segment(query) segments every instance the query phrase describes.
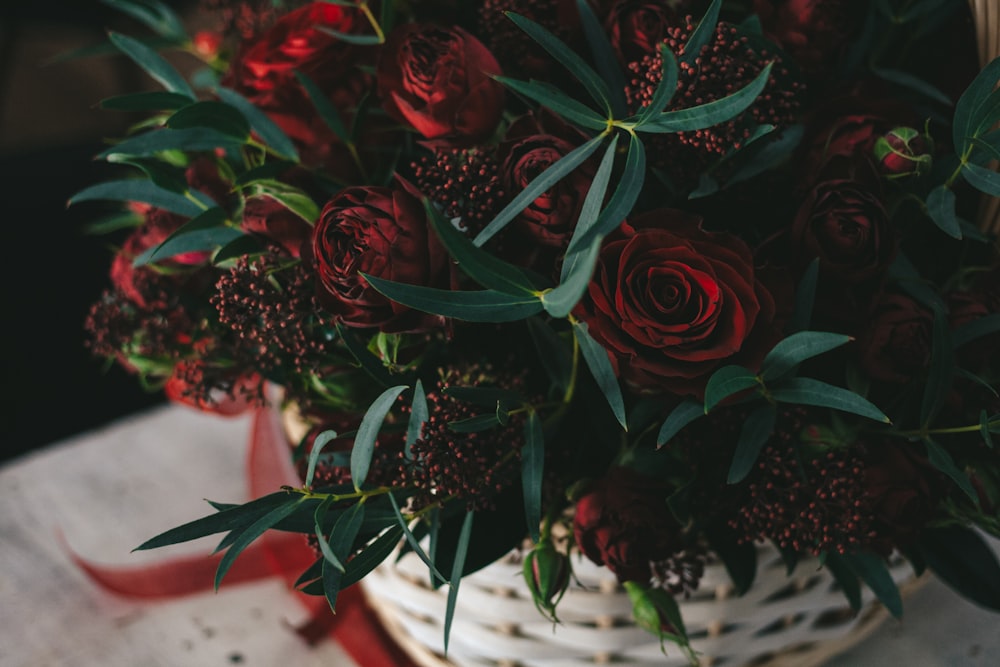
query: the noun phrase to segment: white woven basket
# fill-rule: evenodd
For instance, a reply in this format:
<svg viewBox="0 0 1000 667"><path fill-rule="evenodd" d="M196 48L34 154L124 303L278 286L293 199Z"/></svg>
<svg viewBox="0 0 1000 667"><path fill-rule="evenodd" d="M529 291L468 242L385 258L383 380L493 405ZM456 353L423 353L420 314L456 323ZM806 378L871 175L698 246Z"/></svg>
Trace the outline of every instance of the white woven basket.
<svg viewBox="0 0 1000 667"><path fill-rule="evenodd" d="M397 643L422 667L574 667L609 663L639 667L683 667L689 664L681 650L668 642L665 656L657 639L632 623L630 600L611 572L582 558L572 563L580 583L572 585L558 605L559 625L547 621L535 608L522 579L520 558L517 552L461 580L446 661L443 655L443 624L448 588L431 589L426 565L411 551L397 561L395 553L361 582L369 602ZM698 592L680 606L694 649L700 654L702 665L804 667L816 665L864 637L886 617L884 609L864 587L862 613L853 613L831 575L815 561L801 561L790 577L779 553L773 547L759 546L757 578L747 594L735 598L730 580L722 564L710 561ZM892 562L890 572L905 593L923 582L901 558Z"/></svg>

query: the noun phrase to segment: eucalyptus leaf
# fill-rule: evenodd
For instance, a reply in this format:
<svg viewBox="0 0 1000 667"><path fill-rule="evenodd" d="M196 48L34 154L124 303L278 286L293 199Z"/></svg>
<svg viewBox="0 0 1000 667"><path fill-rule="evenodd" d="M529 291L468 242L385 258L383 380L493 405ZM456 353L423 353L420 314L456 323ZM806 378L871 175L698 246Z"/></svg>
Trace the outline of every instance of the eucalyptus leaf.
<svg viewBox="0 0 1000 667"><path fill-rule="evenodd" d="M177 130L166 128L161 128L137 134L112 145L97 156L102 159L108 159L116 155L146 156L171 151L191 151L235 150L243 147L243 142L237 138L209 128L193 128Z"/></svg>
<svg viewBox="0 0 1000 667"><path fill-rule="evenodd" d="M576 5L593 60L601 77L606 84L610 94L611 110L614 117L623 117L626 112L626 101L624 92L628 86L624 74L603 26L591 7L590 3L585 0L577 0Z"/></svg>
<svg viewBox="0 0 1000 667"><path fill-rule="evenodd" d="M853 392L812 378L795 377L784 381L779 385L768 389L774 401L830 408L863 416L887 424L892 422L879 408L866 399Z"/></svg>
<svg viewBox="0 0 1000 667"><path fill-rule="evenodd" d="M505 322L521 320L542 311L543 307L539 298L532 296L520 297L492 290L466 291L457 291L425 287L395 282L361 273L371 286L389 299L420 311L472 322Z"/></svg>
<svg viewBox="0 0 1000 667"><path fill-rule="evenodd" d="M978 504L978 496L967 474L957 465L949 452L931 438L925 437L923 441L926 448L928 462L951 479L969 498L974 504Z"/></svg>
<svg viewBox="0 0 1000 667"><path fill-rule="evenodd" d="M591 227L578 228L571 239L568 251L574 250L578 247L586 247L593 243L598 237L603 238L619 227L633 208L641 192L645 182L646 162L645 146L637 135L631 134L626 162L616 187L606 207L602 210L595 223Z"/></svg>
<svg viewBox="0 0 1000 667"><path fill-rule="evenodd" d="M343 512L338 518L331 531L329 539L329 547L336 556L339 563L345 563L354 550L354 544L365 519L366 503L358 502ZM338 567L342 573L346 568Z"/></svg>
<svg viewBox="0 0 1000 667"><path fill-rule="evenodd" d="M736 365L728 365L719 368L713 372L706 385L704 393L704 413L706 414L713 408L724 400L736 394L761 385L760 380L755 373L742 366Z"/></svg>
<svg viewBox="0 0 1000 667"><path fill-rule="evenodd" d="M962 167L962 175L968 183L980 191L994 197L1000 197L1000 173L984 167L969 162L965 162Z"/></svg>
<svg viewBox="0 0 1000 667"><path fill-rule="evenodd" d="M323 448L338 437L337 432L332 430L325 430L317 435L312 445L307 465L306 475L304 481L305 486L311 486L314 477L317 464Z"/></svg>
<svg viewBox="0 0 1000 667"><path fill-rule="evenodd" d="M221 266L231 261L247 256L251 256L263 253L266 249L260 238L250 234L244 234L235 237L231 240L222 244L212 257L212 261L214 265Z"/></svg>
<svg viewBox="0 0 1000 667"><path fill-rule="evenodd" d="M84 201L107 200L125 202L140 202L184 216L191 217L199 215L204 209L182 194L165 189L144 178L129 178L99 183L83 189L72 196L66 205L74 205Z"/></svg>
<svg viewBox="0 0 1000 667"><path fill-rule="evenodd" d="M429 419L429 410L425 392L421 380L417 379L414 389L411 405L410 416L408 422L405 450L406 458L412 460L413 456L412 451L413 444L422 437L422 430L424 425Z"/></svg>
<svg viewBox="0 0 1000 667"><path fill-rule="evenodd" d="M606 350L590 336L586 322L573 322L573 330L580 347L584 359L590 371L610 406L615 417L624 430L628 431L624 401L620 386Z"/></svg>
<svg viewBox="0 0 1000 667"><path fill-rule="evenodd" d="M696 60L700 55L703 48L711 43L715 33L723 0L713 0L684 45L684 55L680 58L682 62L693 66Z"/></svg>
<svg viewBox="0 0 1000 667"><path fill-rule="evenodd" d="M743 480L753 468L764 446L773 434L777 413L776 407L770 404L766 404L759 407L750 414L742 425L735 452L728 472L727 479L727 484L736 484Z"/></svg>
<svg viewBox="0 0 1000 667"><path fill-rule="evenodd" d="M565 393L571 384L573 371L573 359L566 343L548 324L538 317L531 317L525 320L537 352L537 357L552 382L560 392Z"/></svg>
<svg viewBox="0 0 1000 667"><path fill-rule="evenodd" d="M679 79L679 66L675 55L665 43L660 45L659 50L662 61L661 79L656 88L648 106L641 110L636 121L636 128L639 128L663 112L676 93Z"/></svg>
<svg viewBox="0 0 1000 667"><path fill-rule="evenodd" d="M262 111L239 93L234 90L220 86L215 91L222 101L236 108L247 120L250 126L259 136L264 143L268 146L280 157L298 162L300 158L293 143L281 128Z"/></svg>
<svg viewBox="0 0 1000 667"><path fill-rule="evenodd" d="M158 0L100 0L101 3L130 16L146 26L160 36L179 43L187 41L188 37L183 22L170 6Z"/></svg>
<svg viewBox="0 0 1000 667"><path fill-rule="evenodd" d="M345 571L340 582L343 587L350 586L359 581L387 558L397 546L402 538L402 530L396 525L383 532L373 541L346 563Z"/></svg>
<svg viewBox="0 0 1000 667"><path fill-rule="evenodd" d="M328 563L341 573L345 571L345 567L342 561L342 556L337 554L331 546L325 534L324 527L327 512L333 503L333 496L328 496L319 505L316 509L314 515L314 536L319 547L322 556L326 563L321 567L326 568ZM338 522L343 516L343 512L337 518ZM334 601L337 595L333 595Z"/></svg>
<svg viewBox="0 0 1000 667"><path fill-rule="evenodd" d="M377 438L383 422L399 395L408 388L407 385L398 385L385 390L374 400L367 410L358 429L351 455L351 478L356 489L360 490L366 479L368 474Z"/></svg>
<svg viewBox="0 0 1000 667"><path fill-rule="evenodd" d="M172 129L187 129L201 127L213 129L242 141L249 137L250 126L245 117L232 106L214 101L200 101L186 106L174 112L166 121L166 126Z"/></svg>
<svg viewBox="0 0 1000 667"><path fill-rule="evenodd" d="M477 415L448 423L449 429L459 433L474 433L492 429L501 424L495 412L492 413Z"/></svg>
<svg viewBox="0 0 1000 667"><path fill-rule="evenodd" d="M705 414L703 404L692 400L685 400L675 407L661 426L657 438L657 448L661 447L668 443L678 433L686 426Z"/></svg>
<svg viewBox="0 0 1000 667"><path fill-rule="evenodd" d="M857 612L861 609L862 601L860 582L857 573L843 559L840 555L832 552L827 552L824 566L833 576L835 580L840 587L852 609Z"/></svg>
<svg viewBox="0 0 1000 667"><path fill-rule="evenodd" d="M765 357L761 365L760 377L765 382L772 379L781 377L806 360L842 346L852 340L851 336L833 333L812 331L800 331L785 338L775 345Z"/></svg>
<svg viewBox="0 0 1000 667"><path fill-rule="evenodd" d="M98 103L101 109L132 112L143 111L147 112L156 111L175 111L192 103L191 97L183 94L163 91L154 91L138 93L126 94L103 99Z"/></svg>
<svg viewBox="0 0 1000 667"><path fill-rule="evenodd" d="M875 594L889 612L896 618L901 618L903 612L901 596L899 590L892 577L884 560L878 555L867 553L844 554L841 559Z"/></svg>
<svg viewBox="0 0 1000 667"><path fill-rule="evenodd" d="M435 578L439 583L449 583L445 576L441 574L430 557L419 544L417 539L411 531L393 494L389 493L387 496L392 506L396 516L397 521L410 548L428 567L432 580L432 586Z"/></svg>
<svg viewBox="0 0 1000 667"><path fill-rule="evenodd" d="M243 231L226 225L226 212L219 208L212 208L193 218L176 230L160 244L149 248L133 260L133 266L143 266L152 262L167 259L176 255L191 252L207 252L231 242L244 235Z"/></svg>
<svg viewBox="0 0 1000 667"><path fill-rule="evenodd" d="M184 78L175 68L153 49L132 37L116 32L109 32L109 39L114 45L133 60L155 80L170 92L186 96L192 101L196 101L196 94Z"/></svg>
<svg viewBox="0 0 1000 667"><path fill-rule="evenodd" d="M384 387L392 386L396 380L381 361L363 344L357 340L356 333L341 323L337 323L336 328L345 346L358 362L359 366L363 369L377 382Z"/></svg>
<svg viewBox="0 0 1000 667"><path fill-rule="evenodd" d="M223 555L217 567L214 582L214 587L217 591L223 579L237 557L250 544L283 519L297 510L307 497L285 494L285 501L243 529Z"/></svg>
<svg viewBox="0 0 1000 667"><path fill-rule="evenodd" d="M924 531L919 538L918 548L929 569L949 587L981 607L1000 612L1000 561L994 551L974 529L961 526L947 526Z"/></svg>
<svg viewBox="0 0 1000 667"><path fill-rule="evenodd" d="M460 582L463 574L472 531L474 512L468 511L465 516L455 549L449 589L447 598L444 622L444 635L443 640L445 656L447 652Z"/></svg>
<svg viewBox="0 0 1000 667"><path fill-rule="evenodd" d="M521 451L521 472L522 486L528 533L533 542L537 544L540 538L540 528L542 517L542 495L544 476L545 443L541 419L534 409L528 411L528 417L525 424L525 442Z"/></svg>
<svg viewBox="0 0 1000 667"><path fill-rule="evenodd" d="M509 89L540 104L574 124L580 127L596 130L605 130L608 124L608 120L576 100L567 96L559 90L548 84L534 80L527 82L495 74L493 78Z"/></svg>

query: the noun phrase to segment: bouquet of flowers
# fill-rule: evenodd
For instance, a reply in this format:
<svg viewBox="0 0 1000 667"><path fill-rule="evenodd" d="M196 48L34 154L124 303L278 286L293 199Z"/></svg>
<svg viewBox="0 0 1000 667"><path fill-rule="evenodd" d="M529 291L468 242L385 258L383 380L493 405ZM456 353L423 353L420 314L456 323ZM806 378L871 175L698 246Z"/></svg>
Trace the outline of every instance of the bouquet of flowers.
<svg viewBox="0 0 1000 667"><path fill-rule="evenodd" d="M288 449L301 481L244 504L214 504L214 512L151 538L143 549L224 533L217 584L246 547L270 530L298 532L316 560L298 583L334 607L340 590L364 578L399 546L424 560L435 587L449 586L449 616L463 577L514 550L523 550L524 584L541 614L557 623L561 597L582 557L609 569L629 594L639 626L688 648L681 600L697 588L705 562L722 561L738 593L753 586L755 544L771 542L791 567L802 557L819 557L856 609L865 585L897 616L903 604L885 563L893 555L932 572L978 604L1000 611L1000 567L980 533L1000 534L1000 458L992 440L1000 430L1000 261L993 229L977 213L1000 189L993 161L1000 158L1000 59L980 68L966 0L791 1L651 0L331 0L324 2L203 2L217 23L191 37L173 10L156 0L107 0L151 29L144 38L111 32L109 46L129 57L163 88L101 100L101 106L144 116L99 155L124 173L76 193L70 203L107 199L123 205L94 229L118 235L109 288L93 306L86 324L92 352L130 369L144 385L195 408L230 415L267 405L295 416ZM198 65L184 75L172 54L180 52Z"/></svg>

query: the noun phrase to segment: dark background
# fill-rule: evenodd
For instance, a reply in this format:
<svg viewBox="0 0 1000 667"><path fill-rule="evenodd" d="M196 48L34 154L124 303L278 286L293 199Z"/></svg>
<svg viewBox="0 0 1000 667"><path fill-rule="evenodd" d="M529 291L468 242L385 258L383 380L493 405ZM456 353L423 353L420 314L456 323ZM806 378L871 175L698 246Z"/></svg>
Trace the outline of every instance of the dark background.
<svg viewBox="0 0 1000 667"><path fill-rule="evenodd" d="M4 461L164 401L161 394L145 392L136 379L117 366L107 367L85 349L84 321L89 308L107 286L111 254L108 237L84 235L84 226L101 215L111 205L94 202L66 208L66 201L78 190L111 176L111 166L91 158L103 149L106 138L121 136L134 117L95 108L100 99L157 85L123 56L96 56L50 63L55 56L105 41L109 28L137 36L149 34L145 27L94 0L52 0L36 3L1 3L0 10L0 239L2 251L0 286L0 384L0 461ZM172 6L184 14L193 3L173 2Z"/></svg>

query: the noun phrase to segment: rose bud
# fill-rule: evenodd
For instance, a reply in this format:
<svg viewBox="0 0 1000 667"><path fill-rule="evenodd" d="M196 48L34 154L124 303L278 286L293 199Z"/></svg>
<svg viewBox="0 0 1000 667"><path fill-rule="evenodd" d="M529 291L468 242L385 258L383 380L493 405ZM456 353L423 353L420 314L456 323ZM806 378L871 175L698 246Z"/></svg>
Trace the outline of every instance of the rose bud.
<svg viewBox="0 0 1000 667"><path fill-rule="evenodd" d="M932 160L933 142L929 135L920 133L915 129L908 127L897 127L878 139L874 146L874 154L883 173L890 178L895 178L924 173L930 169Z"/></svg>
<svg viewBox="0 0 1000 667"><path fill-rule="evenodd" d="M537 544L525 557L523 565L523 574L537 609L547 618L554 622L558 622L555 612L556 606L568 587L570 580L571 564L567 556L556 549L551 540L546 539Z"/></svg>
<svg viewBox="0 0 1000 667"><path fill-rule="evenodd" d="M667 592L659 588L647 588L636 581L626 581L623 585L632 603L632 612L637 625L657 636L661 641L667 639L676 643L684 649L690 657L694 657L689 644L679 607L675 599Z"/></svg>

